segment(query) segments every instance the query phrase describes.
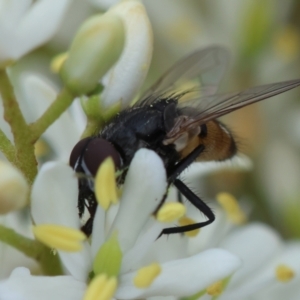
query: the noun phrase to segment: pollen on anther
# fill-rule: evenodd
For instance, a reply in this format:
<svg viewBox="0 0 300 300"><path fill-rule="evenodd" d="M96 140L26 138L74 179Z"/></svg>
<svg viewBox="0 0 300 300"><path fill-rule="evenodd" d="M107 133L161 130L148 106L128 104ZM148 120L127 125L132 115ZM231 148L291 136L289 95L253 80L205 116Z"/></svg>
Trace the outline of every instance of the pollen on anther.
<svg viewBox="0 0 300 300"><path fill-rule="evenodd" d="M134 285L139 288L146 288L150 286L155 279L161 272L161 268L159 264L158 263L154 263L150 265L149 265L138 270L136 275L134 279Z"/></svg>
<svg viewBox="0 0 300 300"><path fill-rule="evenodd" d="M178 222L180 226L183 226L195 224L197 223L192 219L188 217L184 216L185 217L180 218ZM184 232L185 235L189 237L195 237L199 234L200 230L199 228L197 229L196 229L189 231Z"/></svg>
<svg viewBox="0 0 300 300"><path fill-rule="evenodd" d="M281 264L283 265L278 265L275 271L276 277L278 281L283 282L288 282L294 278L295 274L294 270L289 267L290 266L285 265Z"/></svg>
<svg viewBox="0 0 300 300"><path fill-rule="evenodd" d="M115 178L115 171L113 159L109 156L100 166L97 172L95 180L95 193L98 203L106 210L108 209L111 203L117 203L118 199L116 183Z"/></svg>
<svg viewBox="0 0 300 300"><path fill-rule="evenodd" d="M46 224L36 226L32 228L35 238L51 248L68 252L76 252L82 250L82 243L87 237L79 230L60 225Z"/></svg>
<svg viewBox="0 0 300 300"><path fill-rule="evenodd" d="M112 277L108 278L109 277L105 274L101 274L94 278L91 282L85 294L83 299L86 300L110 300L113 296L116 290L117 286L117 281L116 277Z"/></svg>
<svg viewBox="0 0 300 300"><path fill-rule="evenodd" d="M208 287L206 290L207 294L213 296L220 296L218 295L222 294L223 290L223 283L222 281L218 281Z"/></svg>
<svg viewBox="0 0 300 300"><path fill-rule="evenodd" d="M216 198L218 202L222 207L225 211L229 220L233 223L236 224L242 224L246 222L247 221L247 217L241 209L237 201L234 196L228 193L224 192L217 194Z"/></svg>
<svg viewBox="0 0 300 300"><path fill-rule="evenodd" d="M156 217L158 221L163 222L172 222L184 216L186 212L186 208L185 207L182 203L176 202L167 202L169 203L165 203L159 210Z"/></svg>

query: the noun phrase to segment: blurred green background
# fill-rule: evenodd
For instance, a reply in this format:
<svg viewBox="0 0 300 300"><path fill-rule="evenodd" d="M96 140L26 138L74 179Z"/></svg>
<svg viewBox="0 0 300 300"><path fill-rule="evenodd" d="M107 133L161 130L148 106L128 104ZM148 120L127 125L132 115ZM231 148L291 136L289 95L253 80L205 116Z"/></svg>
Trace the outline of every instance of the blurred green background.
<svg viewBox="0 0 300 300"><path fill-rule="evenodd" d="M232 55L230 66L219 91L236 91L252 86L300 78L300 0L187 0L183 1L165 0L144 0L154 31L154 54L147 85L157 78L178 59L196 49L211 45L222 45L228 48ZM240 151L253 159L253 169L247 172L235 171L223 171L207 177L203 196L213 198L220 191L229 191L242 201L246 201L251 208L250 220L263 220L276 228L287 238L300 237L300 88L232 113L222 119L233 131L240 146ZM77 0L69 11L61 29L54 39L45 46L24 58L19 64L25 66L29 62L38 71L48 76L59 85L59 79L49 71L49 63L53 55L66 50L80 24L87 16L101 11L102 4L93 5L87 1Z"/></svg>

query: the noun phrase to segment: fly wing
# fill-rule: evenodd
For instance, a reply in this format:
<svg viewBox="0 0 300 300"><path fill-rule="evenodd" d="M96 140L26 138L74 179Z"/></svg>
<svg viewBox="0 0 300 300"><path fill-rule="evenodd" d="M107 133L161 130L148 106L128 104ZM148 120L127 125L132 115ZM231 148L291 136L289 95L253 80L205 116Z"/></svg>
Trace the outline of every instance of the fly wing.
<svg viewBox="0 0 300 300"><path fill-rule="evenodd" d="M191 82L193 80L197 80L197 82L192 82L193 88L200 89L202 94L208 95L212 95L216 93L220 82L226 70L229 59L229 54L227 50L221 47L215 46L199 50L184 58L179 61L173 66L157 81L144 93L136 105L141 106L149 105L157 100L160 96L173 93L180 93L182 88L186 90L183 84Z"/></svg>
<svg viewBox="0 0 300 300"><path fill-rule="evenodd" d="M179 123L181 128L174 126L167 136L169 138L180 135L184 132L196 125L198 126L204 124L209 121L215 119L238 109L256 102L266 99L294 88L300 85L300 80L293 80L254 87L245 90L241 92L213 95L190 99L182 102L179 101L178 106L181 115L187 117Z"/></svg>

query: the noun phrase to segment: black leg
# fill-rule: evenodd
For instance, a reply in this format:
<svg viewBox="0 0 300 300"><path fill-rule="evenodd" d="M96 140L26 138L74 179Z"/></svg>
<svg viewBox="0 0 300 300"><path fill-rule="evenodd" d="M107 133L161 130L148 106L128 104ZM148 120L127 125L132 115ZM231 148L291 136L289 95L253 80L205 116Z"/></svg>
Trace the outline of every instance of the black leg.
<svg viewBox="0 0 300 300"><path fill-rule="evenodd" d="M177 187L178 191L182 194L197 208L209 219L207 221L179 227L166 228L161 232L160 236L164 234L183 233L189 231L195 230L210 224L216 219L211 209L196 195L180 180L176 179L180 174L184 170L192 163L196 160L196 159L204 150L204 145L200 145L195 149L187 156L176 165L173 169L167 170L168 178L169 183L173 183ZM182 202L181 197L179 197L179 201Z"/></svg>
<svg viewBox="0 0 300 300"><path fill-rule="evenodd" d="M204 145L201 145L196 148L187 156L178 163L171 169L167 170L168 181L171 183L190 165L194 162L199 155L203 152L205 148Z"/></svg>
<svg viewBox="0 0 300 300"><path fill-rule="evenodd" d="M215 220L215 217L211 209L196 195L181 181L177 178L174 182L174 184L181 193L197 208L209 219L206 221L193 224L179 227L166 228L162 231L161 235L164 234L183 233L189 231L195 230L210 224Z"/></svg>
<svg viewBox="0 0 300 300"><path fill-rule="evenodd" d="M94 214L95 216L97 205L97 203L94 192L90 189L89 185L86 178L81 178L78 180L79 184L78 206L79 217L81 218L83 216L85 209L87 209L90 215L89 219L87 221L81 228L81 229L88 237L92 233Z"/></svg>

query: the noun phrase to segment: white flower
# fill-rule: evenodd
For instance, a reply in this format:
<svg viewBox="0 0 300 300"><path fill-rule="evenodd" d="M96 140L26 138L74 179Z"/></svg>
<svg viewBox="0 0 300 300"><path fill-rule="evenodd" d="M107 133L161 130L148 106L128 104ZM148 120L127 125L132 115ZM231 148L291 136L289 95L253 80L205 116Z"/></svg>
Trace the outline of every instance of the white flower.
<svg viewBox="0 0 300 300"><path fill-rule="evenodd" d="M107 213L98 206L94 222L94 228L91 243L84 242L82 251L75 253L69 253L58 250L67 274L73 275L64 277L78 292L77 296L68 296L68 287L64 290L64 285L60 285L60 289L64 294L66 299L82 299L82 288L85 287L87 277L91 269L91 265L99 248L105 242L112 232L118 231L118 238L123 255L118 287L116 293L117 298L124 299L168 295L179 296L190 295L205 288L209 285L230 275L239 267L241 261L226 251L219 249L211 249L190 257L172 260L165 263L157 257L157 261L161 266L161 272L149 288L142 289L135 286L132 281L140 267L145 265L144 258L163 228L162 224L154 220L151 215L165 192L166 186L165 171L161 160L153 151L142 149L137 152L132 162L128 172L119 206L112 206ZM71 168L60 163L48 163L43 166L34 184L32 194L32 214L36 224L57 224L79 229L80 225L77 209L77 181ZM23 270L24 281L26 288L22 284L14 272L8 280L0 283L0 294L9 291L8 286L12 289L26 292L26 297L12 299L34 299L34 291L39 278L33 276L29 277L28 272ZM51 289L51 285L59 284L62 277L56 277L49 280L49 285L45 279L42 289L53 297L58 296L57 291ZM20 287L15 286L16 281Z"/></svg>
<svg viewBox="0 0 300 300"><path fill-rule="evenodd" d="M299 283L300 263L300 242L295 242L285 243L274 230L266 225L259 223L251 223L247 225L239 226L235 225L229 220L227 215L218 207L212 207L216 216L216 221L209 226L202 228L198 236L189 238L187 242L188 246L187 252L191 255L214 247L219 247L228 251L239 257L242 261L242 266L231 278L228 285L218 299L223 300L228 300L243 299L248 300L255 299L283 299L274 297L276 291L280 290L282 294L287 293L296 298L298 291L296 287ZM195 211L190 211L191 216L198 222L203 219L196 215ZM284 270L282 275L278 274L282 265ZM269 298L265 295L272 295L273 298ZM207 295L204 299L210 299ZM293 287L291 291L289 287ZM287 282L284 282L285 278Z"/></svg>
<svg viewBox="0 0 300 300"><path fill-rule="evenodd" d="M0 0L0 60L1 64L9 61L13 61L18 59L33 49L41 45L50 39L54 34L58 28L63 18L65 12L71 0L41 0L33 2L26 0Z"/></svg>

